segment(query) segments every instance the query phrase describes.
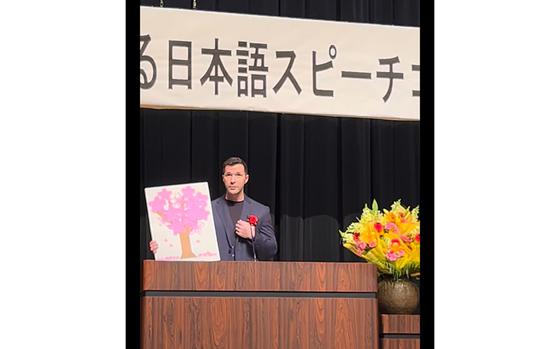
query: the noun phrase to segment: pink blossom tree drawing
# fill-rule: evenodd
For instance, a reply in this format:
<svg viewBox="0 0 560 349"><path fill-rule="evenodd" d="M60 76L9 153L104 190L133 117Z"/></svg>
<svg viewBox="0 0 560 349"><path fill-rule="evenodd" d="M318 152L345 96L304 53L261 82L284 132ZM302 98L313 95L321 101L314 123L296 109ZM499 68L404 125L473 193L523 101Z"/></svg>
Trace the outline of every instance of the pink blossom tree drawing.
<svg viewBox="0 0 560 349"><path fill-rule="evenodd" d="M208 219L209 212L206 210L207 198L204 194L196 191L191 187L188 186L181 189L178 193L174 194L170 191L166 189L161 190L149 204L150 210L158 215L164 225L172 231L174 235L179 235L181 243L182 254L181 258L196 257L192 251L190 239L190 235L200 229L202 222Z"/></svg>

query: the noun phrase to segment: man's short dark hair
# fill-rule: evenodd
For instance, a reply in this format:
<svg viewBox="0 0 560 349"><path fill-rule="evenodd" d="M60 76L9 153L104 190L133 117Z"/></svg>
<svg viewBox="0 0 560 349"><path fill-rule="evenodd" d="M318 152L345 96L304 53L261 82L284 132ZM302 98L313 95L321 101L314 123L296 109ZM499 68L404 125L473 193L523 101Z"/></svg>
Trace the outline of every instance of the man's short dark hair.
<svg viewBox="0 0 560 349"><path fill-rule="evenodd" d="M231 157L224 161L224 162L222 166L222 174L226 173L225 172L225 167L228 166L232 166L237 164L241 164L244 166L245 174L248 174L248 167L245 161L242 159L238 157Z"/></svg>

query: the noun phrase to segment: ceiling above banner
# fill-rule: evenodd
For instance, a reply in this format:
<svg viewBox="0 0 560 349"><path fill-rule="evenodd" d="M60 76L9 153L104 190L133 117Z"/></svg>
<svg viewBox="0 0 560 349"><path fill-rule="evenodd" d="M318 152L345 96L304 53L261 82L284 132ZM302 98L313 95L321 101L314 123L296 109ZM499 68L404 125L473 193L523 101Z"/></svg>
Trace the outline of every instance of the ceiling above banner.
<svg viewBox="0 0 560 349"><path fill-rule="evenodd" d="M418 121L420 93L419 28L290 18L150 7L141 7L140 36L140 107L151 108L238 110Z"/></svg>

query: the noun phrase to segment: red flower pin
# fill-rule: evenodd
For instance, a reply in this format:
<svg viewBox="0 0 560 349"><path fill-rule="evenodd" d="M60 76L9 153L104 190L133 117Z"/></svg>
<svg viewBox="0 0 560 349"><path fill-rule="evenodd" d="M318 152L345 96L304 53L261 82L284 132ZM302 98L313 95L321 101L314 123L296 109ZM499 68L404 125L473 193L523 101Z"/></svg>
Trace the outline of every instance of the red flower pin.
<svg viewBox="0 0 560 349"><path fill-rule="evenodd" d="M249 215L248 218L248 222L249 220L250 225L255 226L257 225L258 221L258 220L257 216L253 215Z"/></svg>

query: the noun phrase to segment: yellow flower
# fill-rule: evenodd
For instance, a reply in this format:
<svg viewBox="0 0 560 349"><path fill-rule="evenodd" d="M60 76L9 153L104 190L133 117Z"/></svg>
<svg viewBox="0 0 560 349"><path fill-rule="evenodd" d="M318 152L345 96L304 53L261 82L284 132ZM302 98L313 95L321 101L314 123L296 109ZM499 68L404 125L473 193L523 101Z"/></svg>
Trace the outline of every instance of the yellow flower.
<svg viewBox="0 0 560 349"><path fill-rule="evenodd" d="M373 223L363 223L361 224L360 235L360 240L364 242L369 245L369 244L378 242L377 241L377 234L374 229L373 227Z"/></svg>
<svg viewBox="0 0 560 349"><path fill-rule="evenodd" d="M419 207L412 209L401 205L400 200L395 201L391 206L391 210L379 211L375 199L370 210L366 204L359 220L351 224L344 232L340 231L344 246L357 255L376 265L380 274L391 274L396 278L406 275L418 274L420 270L420 222L418 218Z"/></svg>

